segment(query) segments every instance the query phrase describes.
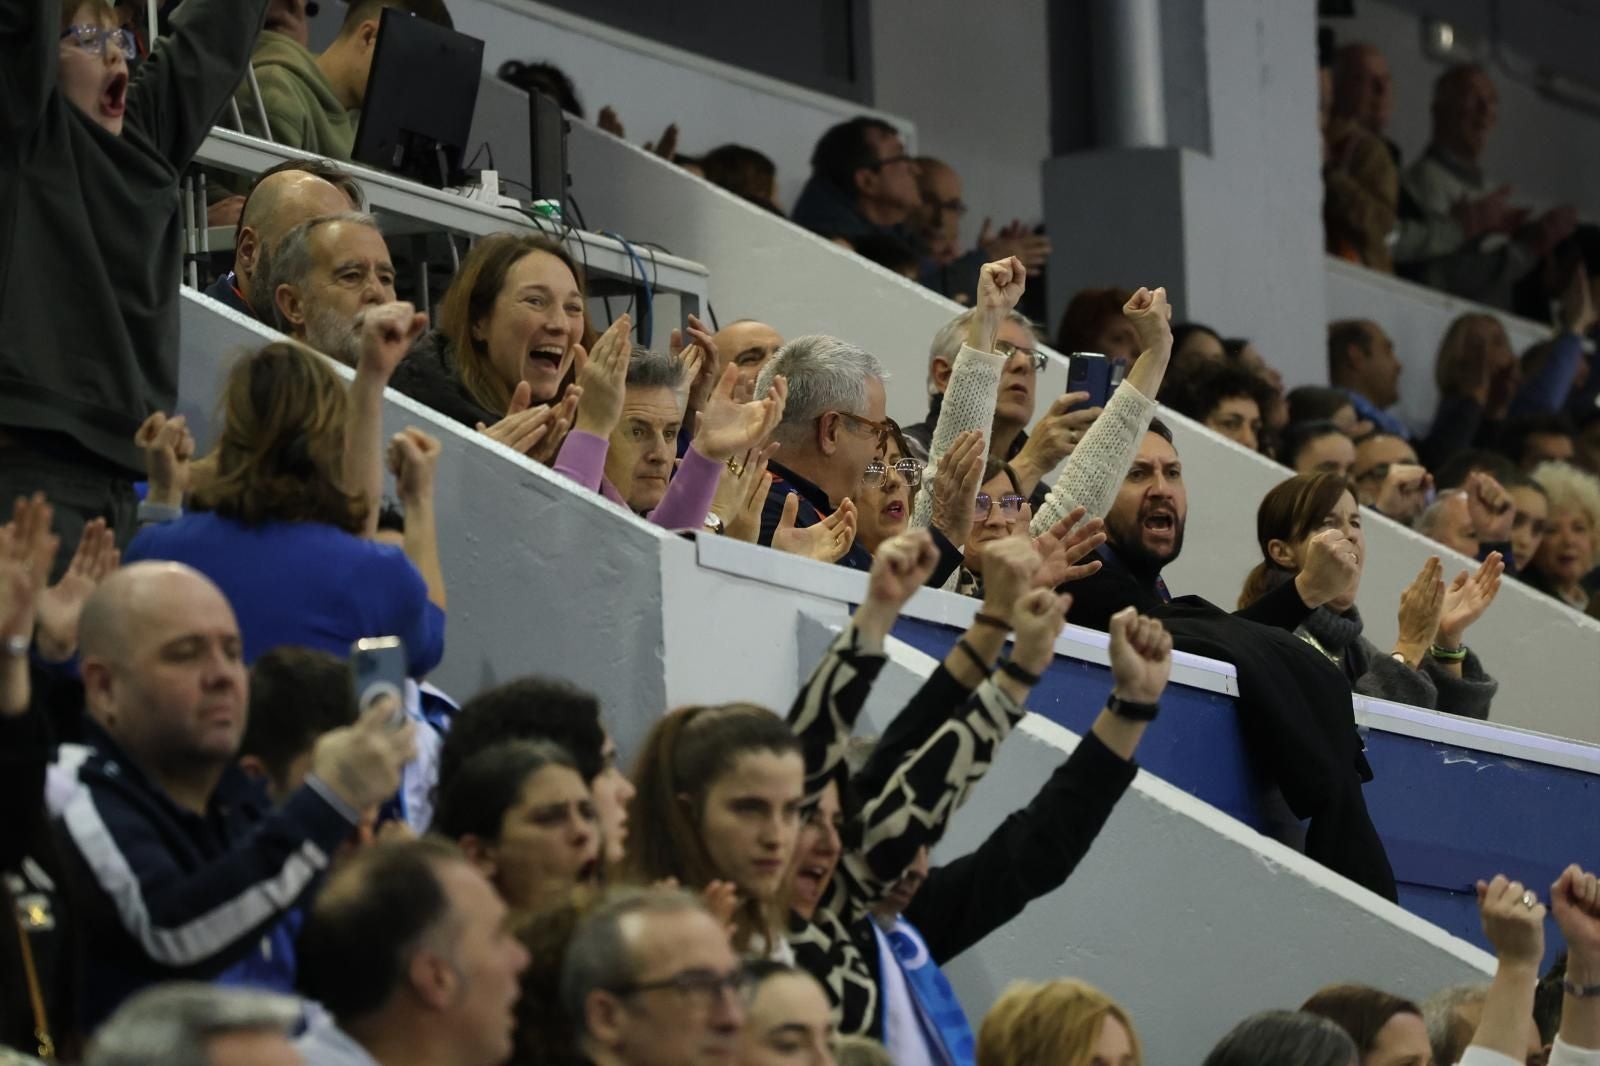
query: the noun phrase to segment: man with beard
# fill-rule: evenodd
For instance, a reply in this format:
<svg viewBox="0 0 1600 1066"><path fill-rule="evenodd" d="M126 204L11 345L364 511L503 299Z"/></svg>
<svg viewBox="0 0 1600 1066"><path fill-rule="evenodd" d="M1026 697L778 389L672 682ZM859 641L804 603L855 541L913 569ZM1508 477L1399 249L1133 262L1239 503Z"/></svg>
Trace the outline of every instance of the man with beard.
<svg viewBox="0 0 1600 1066"><path fill-rule="evenodd" d="M362 309L395 301L395 271L383 237L372 216L349 212L314 218L291 229L272 252L254 294L257 314L263 321L276 322L284 333L348 365L355 366L357 350L357 318Z"/></svg>
<svg viewBox="0 0 1600 1066"><path fill-rule="evenodd" d="M1072 623L1107 631L1111 616L1128 605L1144 613L1158 611L1173 599L1160 575L1163 568L1177 559L1183 546L1188 501L1180 462L1169 428L1158 419L1153 420L1106 520L1107 542L1099 551L1103 566L1098 573L1073 583ZM1354 564L1343 557L1330 537L1313 540L1311 558L1298 577L1239 613L1240 617L1292 631L1309 613L1339 594L1349 581Z"/></svg>

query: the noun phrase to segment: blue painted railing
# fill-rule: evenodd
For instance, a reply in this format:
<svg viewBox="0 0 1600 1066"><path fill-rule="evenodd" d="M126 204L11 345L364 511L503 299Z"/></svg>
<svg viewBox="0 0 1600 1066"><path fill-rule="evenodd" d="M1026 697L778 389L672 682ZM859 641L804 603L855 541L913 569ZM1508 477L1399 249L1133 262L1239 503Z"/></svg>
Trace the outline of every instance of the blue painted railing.
<svg viewBox="0 0 1600 1066"><path fill-rule="evenodd" d="M1562 868L1574 860L1592 869L1600 865L1600 775L1374 729L1364 733L1375 779L1364 787L1366 800L1394 867L1402 905L1413 913L1489 951L1478 920L1473 883L1501 872L1531 885L1543 899ZM1163 715L1141 744L1137 759L1146 770L1257 829L1290 842L1297 832L1279 798L1276 809L1247 757L1230 695L1174 684L1163 699ZM1088 730L1110 689L1109 668L1059 655L1030 697L1029 708L1080 734ZM936 659L944 657L960 633L951 626L902 617L893 635ZM1552 920L1547 927L1547 963L1560 949L1560 938Z"/></svg>

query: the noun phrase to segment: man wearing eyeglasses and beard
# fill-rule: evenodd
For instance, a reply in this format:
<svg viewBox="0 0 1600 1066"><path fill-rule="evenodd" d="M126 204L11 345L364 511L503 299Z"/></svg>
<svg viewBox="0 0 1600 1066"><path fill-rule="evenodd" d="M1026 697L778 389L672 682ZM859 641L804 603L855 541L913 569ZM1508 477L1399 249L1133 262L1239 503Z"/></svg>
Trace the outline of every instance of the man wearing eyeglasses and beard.
<svg viewBox="0 0 1600 1066"><path fill-rule="evenodd" d="M657 888L620 892L588 914L573 934L563 962L560 991L562 1003L588 1061L597 1066L731 1066L744 1019L745 972L723 929L698 899L676 889Z"/></svg>

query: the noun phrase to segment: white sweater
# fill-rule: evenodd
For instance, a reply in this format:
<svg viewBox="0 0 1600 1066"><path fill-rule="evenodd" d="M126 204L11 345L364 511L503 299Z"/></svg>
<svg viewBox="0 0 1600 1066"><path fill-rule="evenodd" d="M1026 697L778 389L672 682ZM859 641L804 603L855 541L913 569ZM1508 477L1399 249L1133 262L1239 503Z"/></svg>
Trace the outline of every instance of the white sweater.
<svg viewBox="0 0 1600 1066"><path fill-rule="evenodd" d="M1106 516L1155 413L1156 405L1125 380L1069 457L1065 469L1032 522L1032 533L1039 536L1076 507L1082 505L1090 518ZM956 436L963 431L980 430L988 443L1005 357L963 346L954 365L930 444L925 485L937 475L938 463ZM917 493L912 526L927 526L931 520L932 490Z"/></svg>

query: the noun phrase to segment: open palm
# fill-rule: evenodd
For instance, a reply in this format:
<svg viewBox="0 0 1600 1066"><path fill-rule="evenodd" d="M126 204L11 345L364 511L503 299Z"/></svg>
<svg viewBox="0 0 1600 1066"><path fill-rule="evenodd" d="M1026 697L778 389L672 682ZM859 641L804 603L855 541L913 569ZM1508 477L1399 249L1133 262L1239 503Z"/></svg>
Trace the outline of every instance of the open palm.
<svg viewBox="0 0 1600 1066"><path fill-rule="evenodd" d="M729 365L699 413L695 442L696 450L708 458L721 461L760 445L781 420L787 395L786 381L780 376L775 378L765 398L740 404L733 396L738 377L738 367Z"/></svg>
<svg viewBox="0 0 1600 1066"><path fill-rule="evenodd" d="M1504 566L1499 553L1491 553L1475 574L1469 575L1463 570L1444 592L1438 630L1441 637L1452 642L1458 642L1466 630L1480 618L1495 598L1500 588Z"/></svg>

